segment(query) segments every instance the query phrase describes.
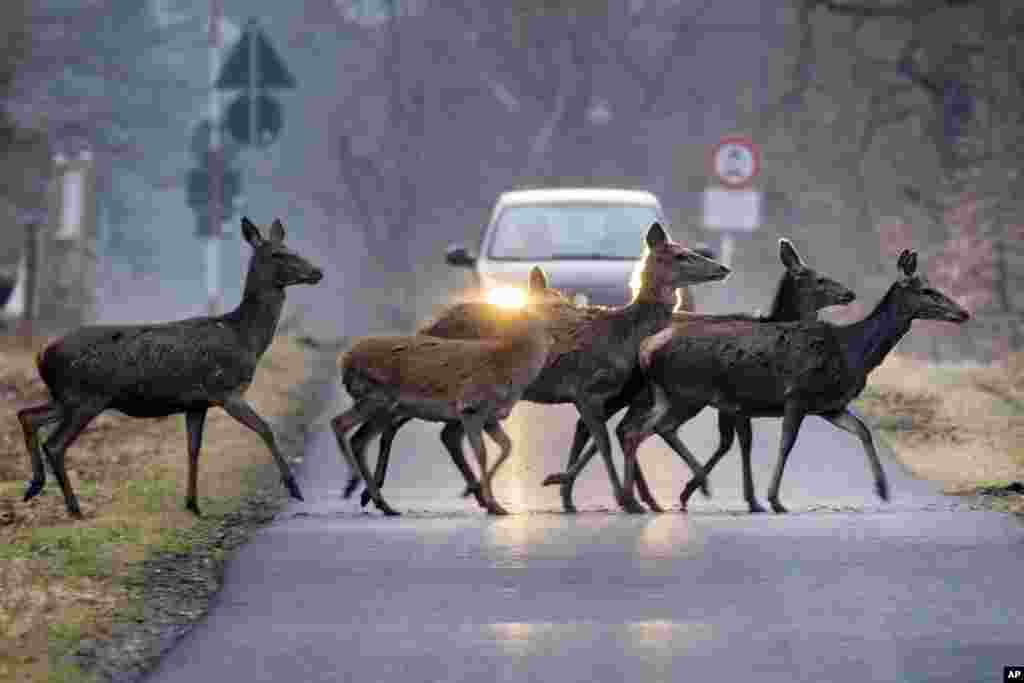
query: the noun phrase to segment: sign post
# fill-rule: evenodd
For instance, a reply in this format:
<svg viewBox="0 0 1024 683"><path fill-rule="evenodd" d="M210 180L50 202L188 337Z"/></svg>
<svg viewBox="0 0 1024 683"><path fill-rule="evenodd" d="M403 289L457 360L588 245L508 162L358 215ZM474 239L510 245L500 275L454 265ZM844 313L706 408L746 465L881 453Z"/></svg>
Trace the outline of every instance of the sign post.
<svg viewBox="0 0 1024 683"><path fill-rule="evenodd" d="M721 263L731 267L735 246L736 232L752 232L761 226L761 192L749 186L760 171L760 150L750 138L742 136L726 136L713 146L709 155L709 174L718 181L717 185L708 186L704 193L703 211L705 228L720 231Z"/></svg>

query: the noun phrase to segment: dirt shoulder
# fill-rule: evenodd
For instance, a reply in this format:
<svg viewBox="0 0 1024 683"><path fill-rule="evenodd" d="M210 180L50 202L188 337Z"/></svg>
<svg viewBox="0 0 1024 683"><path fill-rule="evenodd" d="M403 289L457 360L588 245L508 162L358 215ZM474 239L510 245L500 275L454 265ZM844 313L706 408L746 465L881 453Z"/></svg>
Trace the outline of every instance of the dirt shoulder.
<svg viewBox="0 0 1024 683"><path fill-rule="evenodd" d="M199 494L204 517L197 520L183 508L187 463L184 418L138 420L111 413L100 416L67 453L68 470L86 518L76 522L67 518L59 488L50 476L43 494L27 504L20 500L31 470L15 411L45 400L47 394L32 365L34 350L9 342L0 347L0 393L6 400L6 416L0 423L0 681L135 681L206 612L209 600L219 587L224 560L258 526L270 520L287 499L276 469L261 439L219 410L209 412L200 463ZM291 338L278 338L264 357L246 398L272 424L285 457L299 458L308 423L319 413L320 385L331 378L311 375L306 351Z"/></svg>
<svg viewBox="0 0 1024 683"><path fill-rule="evenodd" d="M1003 364L983 367L931 365L899 354L891 354L870 377L869 384L855 405L872 422L876 432L890 444L901 461L916 475L943 484L945 492L953 494L979 494L984 502L998 509L1024 513L1024 496L1018 492L1016 482L1024 482L1024 354L1017 354Z"/></svg>

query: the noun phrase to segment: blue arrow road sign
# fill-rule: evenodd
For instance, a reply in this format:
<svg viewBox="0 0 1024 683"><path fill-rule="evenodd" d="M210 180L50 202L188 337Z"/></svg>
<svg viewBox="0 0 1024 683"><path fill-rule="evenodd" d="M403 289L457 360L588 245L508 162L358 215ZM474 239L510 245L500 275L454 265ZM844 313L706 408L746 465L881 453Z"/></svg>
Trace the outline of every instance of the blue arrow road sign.
<svg viewBox="0 0 1024 683"><path fill-rule="evenodd" d="M286 89L295 87L295 80L292 76L260 27L255 22L250 22L223 65L215 85L218 90L228 90L247 89L254 86L259 89ZM253 73L255 69L255 82L251 82Z"/></svg>

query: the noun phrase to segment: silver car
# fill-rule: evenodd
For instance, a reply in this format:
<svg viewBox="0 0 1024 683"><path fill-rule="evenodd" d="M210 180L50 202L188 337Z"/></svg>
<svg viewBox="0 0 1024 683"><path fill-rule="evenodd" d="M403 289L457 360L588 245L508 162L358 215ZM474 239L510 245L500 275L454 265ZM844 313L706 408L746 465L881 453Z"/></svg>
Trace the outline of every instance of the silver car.
<svg viewBox="0 0 1024 683"><path fill-rule="evenodd" d="M499 196L489 223L482 233L478 255L461 245L450 245L446 255L447 264L472 268L481 294L494 303L516 305L525 300L524 288L531 266L540 265L548 275L550 285L561 290L578 302L606 305L623 305L632 299L631 279L635 282L637 265L642 255L643 236L654 221L666 223L659 200L651 192L619 189L583 188L579 189L541 189L506 192Z"/></svg>

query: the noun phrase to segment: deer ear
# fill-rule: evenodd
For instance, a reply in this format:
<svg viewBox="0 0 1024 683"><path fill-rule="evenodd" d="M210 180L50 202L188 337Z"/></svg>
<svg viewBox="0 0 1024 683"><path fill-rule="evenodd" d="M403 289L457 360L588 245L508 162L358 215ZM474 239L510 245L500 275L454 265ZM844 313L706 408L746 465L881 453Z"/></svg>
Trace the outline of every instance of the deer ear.
<svg viewBox="0 0 1024 683"><path fill-rule="evenodd" d="M654 222L647 232L645 240L648 247L654 249L668 242L669 238L667 233L660 223Z"/></svg>
<svg viewBox="0 0 1024 683"><path fill-rule="evenodd" d="M531 270L529 276L529 290L533 292L540 292L546 290L548 286L547 277L543 269L538 266L534 266Z"/></svg>
<svg viewBox="0 0 1024 683"><path fill-rule="evenodd" d="M916 271L917 267L917 252L912 252L908 255L905 271L908 277L914 275Z"/></svg>
<svg viewBox="0 0 1024 683"><path fill-rule="evenodd" d="M263 243L263 238L257 226L250 221L247 217L243 217L241 221L242 230L244 238L251 246L256 247Z"/></svg>
<svg viewBox="0 0 1024 683"><path fill-rule="evenodd" d="M283 242L285 238L285 229L280 219L275 218L271 226L270 233L270 240L279 244Z"/></svg>
<svg viewBox="0 0 1024 683"><path fill-rule="evenodd" d="M792 243L787 238L780 238L779 243L779 255L782 263L789 271L803 265L803 263L798 253Z"/></svg>

